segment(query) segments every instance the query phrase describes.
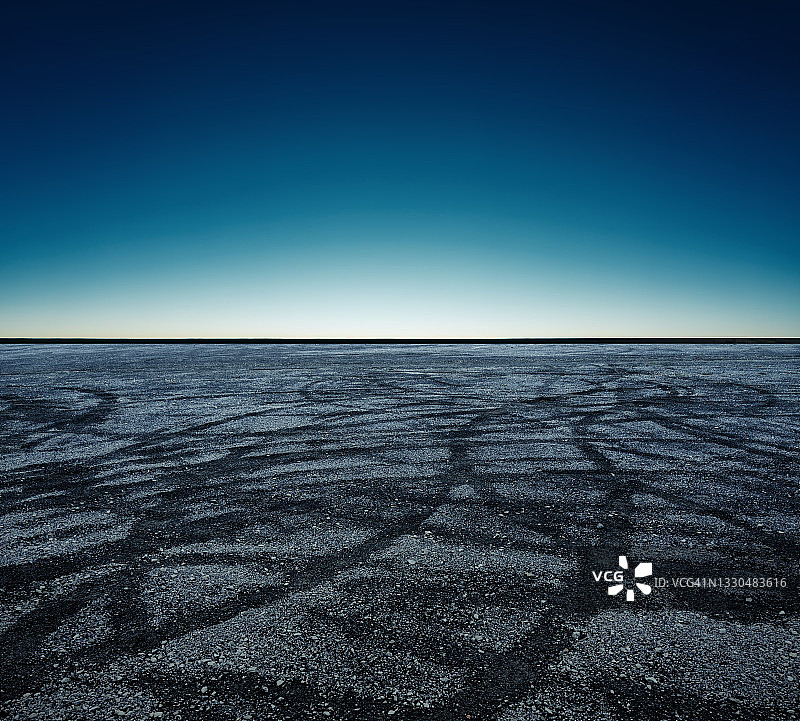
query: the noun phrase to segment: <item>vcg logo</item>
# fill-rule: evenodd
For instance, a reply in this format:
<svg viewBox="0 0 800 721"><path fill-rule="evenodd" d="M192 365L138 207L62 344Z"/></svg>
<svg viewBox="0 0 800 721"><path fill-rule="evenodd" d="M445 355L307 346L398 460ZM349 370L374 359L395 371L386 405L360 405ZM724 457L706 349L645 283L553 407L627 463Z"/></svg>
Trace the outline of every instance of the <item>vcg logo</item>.
<svg viewBox="0 0 800 721"><path fill-rule="evenodd" d="M592 571L595 582L603 581L609 585L607 591L608 595L616 596L626 589L626 601L631 602L635 601L636 590L645 595L649 595L652 589L650 585L636 581L635 579L648 577L652 575L652 563L639 563L633 570L632 579L630 573L629 566L626 556L619 556L619 570Z"/></svg>

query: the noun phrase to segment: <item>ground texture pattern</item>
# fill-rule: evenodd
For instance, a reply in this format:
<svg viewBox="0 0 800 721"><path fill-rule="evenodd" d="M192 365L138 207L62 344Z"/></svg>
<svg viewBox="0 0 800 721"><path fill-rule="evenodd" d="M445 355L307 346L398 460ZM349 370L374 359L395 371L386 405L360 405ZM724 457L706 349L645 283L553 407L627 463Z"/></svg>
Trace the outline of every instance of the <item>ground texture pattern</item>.
<svg viewBox="0 0 800 721"><path fill-rule="evenodd" d="M800 362L796 346L274 346L4 346L0 353L0 715L16 719L322 719L498 720L581 719L703 720L800 718L800 551ZM651 595L609 595L592 571L619 570L618 556L653 564ZM658 588L654 578L730 577L787 579L785 587Z"/></svg>

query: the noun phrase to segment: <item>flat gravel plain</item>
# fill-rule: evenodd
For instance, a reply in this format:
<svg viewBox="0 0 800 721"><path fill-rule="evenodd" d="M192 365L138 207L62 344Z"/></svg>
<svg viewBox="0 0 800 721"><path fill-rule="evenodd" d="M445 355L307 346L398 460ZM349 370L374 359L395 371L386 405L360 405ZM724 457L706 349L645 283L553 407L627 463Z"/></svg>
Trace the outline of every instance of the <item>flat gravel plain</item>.
<svg viewBox="0 0 800 721"><path fill-rule="evenodd" d="M0 345L0 717L20 719L310 720L677 720L800 720L800 348L766 345L67 345ZM631 562L622 582L635 596L609 595L599 572L618 571L621 554ZM682 578L741 578L746 584L700 588L673 585ZM653 563L649 596L635 589L630 571L640 562Z"/></svg>

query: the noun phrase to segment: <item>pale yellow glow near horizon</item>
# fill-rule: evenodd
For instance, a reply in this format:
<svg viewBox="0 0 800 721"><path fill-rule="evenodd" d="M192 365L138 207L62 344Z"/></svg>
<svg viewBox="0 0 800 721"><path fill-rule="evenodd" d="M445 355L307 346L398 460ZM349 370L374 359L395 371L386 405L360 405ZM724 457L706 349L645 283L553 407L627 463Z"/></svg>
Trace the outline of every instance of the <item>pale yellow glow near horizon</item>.
<svg viewBox="0 0 800 721"><path fill-rule="evenodd" d="M337 255L331 250L311 263L297 257L197 268L187 264L177 269L156 268L148 275L75 276L66 270L48 284L48 295L29 285L0 297L0 337L87 338L352 338L357 339L642 337L783 337L800 335L800 317L792 315L793 299L778 287L787 298L779 305L750 292L723 295L693 276L681 284L655 285L641 272L613 276L589 266L571 268L567 260L541 259L516 265L500 253L476 252L416 265L419 257L396 254L386 263L354 253Z"/></svg>
<svg viewBox="0 0 800 721"><path fill-rule="evenodd" d="M396 303L339 299L309 299L291 305L287 302L231 303L224 307L215 301L156 307L140 305L133 308L103 307L23 308L0 321L0 337L119 338L340 338L345 339L414 338L490 338L651 337L785 337L787 324L779 319L769 325L741 313L733 323L729 315L708 309L662 308L629 305L618 307L607 301L583 309L578 303L557 305L551 302L510 304L477 298L462 304L420 298Z"/></svg>

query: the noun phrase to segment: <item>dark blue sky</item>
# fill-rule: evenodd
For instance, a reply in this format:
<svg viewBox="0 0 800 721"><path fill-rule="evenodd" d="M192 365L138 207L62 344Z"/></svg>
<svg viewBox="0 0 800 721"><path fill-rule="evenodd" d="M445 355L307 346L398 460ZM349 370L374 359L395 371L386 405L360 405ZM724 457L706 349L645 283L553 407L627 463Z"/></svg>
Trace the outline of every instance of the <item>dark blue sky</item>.
<svg viewBox="0 0 800 721"><path fill-rule="evenodd" d="M367 336L800 335L800 182L800 7L795 3L646 2L294 2L283 3L20 3L5 14L2 33L2 262L0 266L0 336Z"/></svg>

